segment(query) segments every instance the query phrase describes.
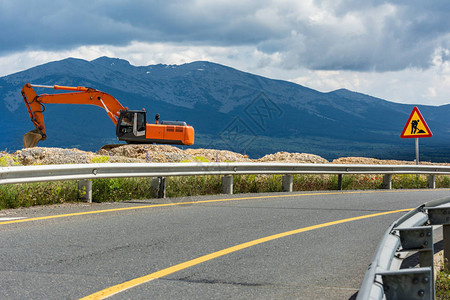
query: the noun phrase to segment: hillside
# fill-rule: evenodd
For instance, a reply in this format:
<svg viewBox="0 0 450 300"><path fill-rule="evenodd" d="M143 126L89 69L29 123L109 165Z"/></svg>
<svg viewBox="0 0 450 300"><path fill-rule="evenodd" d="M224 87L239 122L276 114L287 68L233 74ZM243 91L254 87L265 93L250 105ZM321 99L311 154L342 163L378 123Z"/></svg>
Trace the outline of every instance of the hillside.
<svg viewBox="0 0 450 300"><path fill-rule="evenodd" d="M234 151L255 158L280 151L314 153L329 160L344 156L365 156L409 160L414 158L414 140L402 140L399 136L413 106L394 103L347 90L338 90L328 93L322 93L293 83L261 77L211 62L197 62L181 65L156 65L139 67L130 65L126 60L103 57L92 61L69 58L35 67L28 70L0 78L0 100L4 114L0 121L3 134L0 149L17 150L22 148L22 135L33 128L19 91L26 82L49 85L89 86L107 92L132 109L145 108L148 113L148 122L152 122L155 113L160 113L162 120L182 120L193 126L197 132L194 148L210 148ZM75 105L47 105L45 114L48 139L38 145L44 147L78 148L82 150L94 151L106 144L117 143L114 127L104 111L98 108ZM450 109L449 105L440 107L424 106L419 107L433 133L433 138L421 139L421 159L439 162L450 161L450 134L446 124ZM38 90L38 93L48 93L48 90Z"/></svg>

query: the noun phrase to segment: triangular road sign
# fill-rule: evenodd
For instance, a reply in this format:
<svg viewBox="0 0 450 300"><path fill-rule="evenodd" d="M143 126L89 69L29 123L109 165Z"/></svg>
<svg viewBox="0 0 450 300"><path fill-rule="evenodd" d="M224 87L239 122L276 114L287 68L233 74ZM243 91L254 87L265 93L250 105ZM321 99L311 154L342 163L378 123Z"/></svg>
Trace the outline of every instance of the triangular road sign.
<svg viewBox="0 0 450 300"><path fill-rule="evenodd" d="M432 137L432 133L421 114L417 107L414 107L412 112L401 134L401 138L415 138Z"/></svg>

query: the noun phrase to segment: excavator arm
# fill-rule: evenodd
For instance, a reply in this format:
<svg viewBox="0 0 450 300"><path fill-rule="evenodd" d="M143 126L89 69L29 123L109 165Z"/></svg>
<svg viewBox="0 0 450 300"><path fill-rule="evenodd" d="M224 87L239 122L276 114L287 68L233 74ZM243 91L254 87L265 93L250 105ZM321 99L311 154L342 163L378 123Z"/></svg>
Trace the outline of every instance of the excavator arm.
<svg viewBox="0 0 450 300"><path fill-rule="evenodd" d="M35 85L27 83L23 87L21 92L31 119L35 127L35 129L24 135L23 140L25 148L34 147L41 140L45 140L47 135L46 135L44 118L43 113L46 110L44 104L52 103L67 104L82 104L95 105L105 109L108 115L115 125L117 124L120 113L120 111L125 109L115 98L108 94L91 88L83 87L72 87L53 85L55 86ZM33 87L48 88L56 90L72 91L68 93L48 94L37 95Z"/></svg>

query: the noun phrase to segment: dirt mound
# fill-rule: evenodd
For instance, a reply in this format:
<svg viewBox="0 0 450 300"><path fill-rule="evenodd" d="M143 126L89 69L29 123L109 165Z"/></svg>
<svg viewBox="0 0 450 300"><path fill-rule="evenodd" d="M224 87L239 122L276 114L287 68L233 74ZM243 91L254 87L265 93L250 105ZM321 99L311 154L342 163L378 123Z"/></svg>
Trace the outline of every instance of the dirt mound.
<svg viewBox="0 0 450 300"><path fill-rule="evenodd" d="M146 161L124 156L117 157L111 156L106 157L92 152L75 149L70 149L38 147L28 148L19 150L12 154L7 156L10 163L5 160L7 165L39 165L62 164L85 164L89 163L120 162L144 162Z"/></svg>
<svg viewBox="0 0 450 300"><path fill-rule="evenodd" d="M330 162L323 158L314 154L281 152L266 155L258 159L251 159L244 155L230 151L225 150L203 149L194 149L190 148L185 150L169 145L133 145L121 144L119 145L107 145L101 148L97 153L75 149L48 148L42 147L29 148L17 151L13 154L9 154L5 152L0 152L0 166L21 165L30 165L37 164L41 165L56 164L73 164L96 163L125 163L130 162L137 163L154 162L158 163L173 162L272 162L295 163L318 163L322 164ZM343 157L334 160L330 163L337 164L403 165L416 163L413 161L384 160L362 157ZM424 162L420 164L437 165L444 165L434 163Z"/></svg>
<svg viewBox="0 0 450 300"><path fill-rule="evenodd" d="M87 152L76 149L47 148L44 147L37 147L33 148L28 148L18 151L13 154L17 159L19 164L24 165L43 164L41 165L54 164L75 164L90 163L95 154L91 152Z"/></svg>
<svg viewBox="0 0 450 300"><path fill-rule="evenodd" d="M339 158L332 161L333 164L359 164L380 165L414 165L415 161L390 160L382 160L373 158L359 157L341 157L343 158ZM445 164L440 164L428 162L420 162L421 165L447 165Z"/></svg>
<svg viewBox="0 0 450 300"><path fill-rule="evenodd" d="M273 154L266 155L263 157L254 161L261 162L275 162L296 163L330 163L327 160L317 155L310 154L304 153L294 153L282 152L278 152L274 154Z"/></svg>
<svg viewBox="0 0 450 300"><path fill-rule="evenodd" d="M75 149L49 148L41 147L29 148L17 151L13 154L3 154L3 156L8 155L8 159L4 159L6 165L11 165L15 164L24 165L30 165L37 164L41 165L56 164L73 164L119 162L155 162L159 163L168 162L284 162L307 163L328 163L328 161L316 155L303 153L296 153L280 152L273 154L267 155L259 159L251 159L244 155L230 151L225 150L205 149L188 149L184 150L170 145L105 145L97 153Z"/></svg>
<svg viewBox="0 0 450 300"><path fill-rule="evenodd" d="M191 157L180 149L176 147L168 145L145 145L137 144L135 145L107 145L101 148L97 153L99 155L114 157L125 157L137 159L143 162L179 162L185 160L189 160Z"/></svg>
<svg viewBox="0 0 450 300"><path fill-rule="evenodd" d="M237 153L230 151L225 150L203 149L186 149L185 153L190 155L194 161L198 161L221 162L251 162L252 160L248 158L248 156Z"/></svg>

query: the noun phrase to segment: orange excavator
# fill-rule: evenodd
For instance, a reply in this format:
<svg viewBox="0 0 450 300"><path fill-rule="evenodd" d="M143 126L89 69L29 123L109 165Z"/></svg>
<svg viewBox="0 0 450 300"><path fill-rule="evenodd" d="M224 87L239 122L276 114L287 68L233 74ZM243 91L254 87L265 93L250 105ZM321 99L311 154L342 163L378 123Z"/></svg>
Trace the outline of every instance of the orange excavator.
<svg viewBox="0 0 450 300"><path fill-rule="evenodd" d="M153 143L166 144L191 145L194 143L194 128L188 125L184 122L176 121L159 121L159 114L155 114L155 123L150 124L146 122L146 114L145 110L130 110L126 107L123 107L120 102L110 95L92 88L84 87L78 87L35 85L27 83L23 87L21 92L29 113L30 118L34 125L35 129L25 134L23 138L24 147L28 148L36 146L39 141L45 140L47 136L45 128L43 113L46 110L44 104L54 103L65 104L86 104L99 106L104 109L109 117L116 126L116 134L118 139L133 144L149 144ZM65 93L47 94L37 95L33 87L70 91Z"/></svg>

